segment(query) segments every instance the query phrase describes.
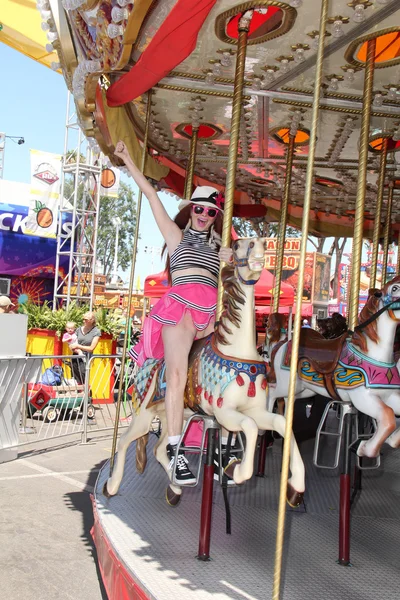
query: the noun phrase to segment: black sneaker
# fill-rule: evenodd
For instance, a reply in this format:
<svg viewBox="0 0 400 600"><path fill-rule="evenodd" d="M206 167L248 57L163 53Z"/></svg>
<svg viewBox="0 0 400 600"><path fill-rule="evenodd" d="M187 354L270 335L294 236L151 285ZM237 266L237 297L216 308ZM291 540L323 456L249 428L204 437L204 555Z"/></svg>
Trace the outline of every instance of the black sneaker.
<svg viewBox="0 0 400 600"><path fill-rule="evenodd" d="M197 483L197 478L193 475L188 466L188 462L184 454L183 450L180 450L176 461L175 473L173 474L172 472L174 465L176 450L176 446L171 446L169 443L167 446L167 453L170 460L168 467L168 470L172 473L171 477L172 481L175 481L177 485L188 485Z"/></svg>
<svg viewBox="0 0 400 600"><path fill-rule="evenodd" d="M218 449L217 447L214 457L214 480L220 481L219 472L219 464ZM222 477L224 474L224 470L229 466L235 463L241 462L241 459L235 454L231 454L228 459L228 460L224 469L221 465ZM228 476L227 481L227 485L235 485L235 481ZM226 448L223 444L222 449L222 462L224 463Z"/></svg>

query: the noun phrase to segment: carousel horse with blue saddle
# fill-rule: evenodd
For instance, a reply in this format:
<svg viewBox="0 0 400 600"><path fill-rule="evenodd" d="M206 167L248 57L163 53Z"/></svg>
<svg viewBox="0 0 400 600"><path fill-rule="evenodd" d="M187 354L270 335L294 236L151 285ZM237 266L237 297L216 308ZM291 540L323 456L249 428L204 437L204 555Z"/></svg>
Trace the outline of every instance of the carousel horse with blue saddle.
<svg viewBox="0 0 400 600"><path fill-rule="evenodd" d="M394 357L394 341L397 328L400 322L400 277L398 276L385 285L382 290L372 290L368 299L359 316L359 323L354 332L344 332L339 338L325 340L321 334L311 329L301 329L300 337L299 356L297 368L296 398L306 398L318 394L343 402L350 402L359 411L376 420L377 426L376 430L370 439L360 441L357 450L358 456L377 457L384 441L394 448L400 447L400 428L396 423L396 417L400 417L400 376ZM291 350L291 342L286 342L273 355L273 367L277 382L269 385L268 392L269 408L273 408L276 398L288 396Z"/></svg>

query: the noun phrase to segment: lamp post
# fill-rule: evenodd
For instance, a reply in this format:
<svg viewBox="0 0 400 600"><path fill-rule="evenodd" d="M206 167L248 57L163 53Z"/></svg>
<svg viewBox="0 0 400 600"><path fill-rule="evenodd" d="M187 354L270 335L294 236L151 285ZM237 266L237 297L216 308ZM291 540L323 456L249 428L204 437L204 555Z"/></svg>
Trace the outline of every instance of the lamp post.
<svg viewBox="0 0 400 600"><path fill-rule="evenodd" d="M20 136L7 136L4 132L0 132L0 179L3 179L4 166L4 162L5 146L6 139L10 139L19 145L21 145L25 143L24 137Z"/></svg>
<svg viewBox="0 0 400 600"><path fill-rule="evenodd" d="M116 232L114 254L113 268L111 282L114 285L118 285L118 250L119 234L119 230L122 223L121 219L118 217L112 217L112 224L116 227Z"/></svg>

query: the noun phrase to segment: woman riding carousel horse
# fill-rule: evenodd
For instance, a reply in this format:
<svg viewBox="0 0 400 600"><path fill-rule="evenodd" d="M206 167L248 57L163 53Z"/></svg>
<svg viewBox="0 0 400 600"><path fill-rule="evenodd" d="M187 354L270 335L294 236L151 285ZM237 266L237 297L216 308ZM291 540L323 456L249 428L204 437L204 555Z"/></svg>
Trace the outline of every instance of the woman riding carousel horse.
<svg viewBox="0 0 400 600"><path fill-rule="evenodd" d="M207 186L197 187L190 200L183 200L179 206L179 211L174 220L170 218L155 190L133 162L124 143L119 141L114 153L123 160L133 178L149 202L157 225L163 237L168 255L167 268L172 286L154 308L145 320L141 340L129 352L140 368L148 358L159 359L164 358L166 367L166 394L165 399L168 434L167 450L170 461L169 469L172 469L183 426L184 402L184 391L187 379L188 357L193 341L208 336L214 329L220 261L231 262L233 252L228 248L221 248L222 217L224 204L222 195L215 188ZM181 449L176 462L176 481L181 485L194 483L196 479L189 469L187 460Z"/></svg>

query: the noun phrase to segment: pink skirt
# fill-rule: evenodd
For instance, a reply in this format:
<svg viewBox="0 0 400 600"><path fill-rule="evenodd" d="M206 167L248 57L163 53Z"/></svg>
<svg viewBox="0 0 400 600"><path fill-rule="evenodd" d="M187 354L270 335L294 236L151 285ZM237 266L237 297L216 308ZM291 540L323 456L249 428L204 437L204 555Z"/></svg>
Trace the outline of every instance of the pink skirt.
<svg viewBox="0 0 400 600"><path fill-rule="evenodd" d="M199 283L190 283L172 287L158 302L144 321L142 335L138 343L129 352L130 357L141 367L147 358L160 359L164 358L164 350L162 336L162 329L164 325L175 326L182 320L186 311L190 313L194 325L199 332L207 328L211 320L215 317L217 297L217 288Z"/></svg>

